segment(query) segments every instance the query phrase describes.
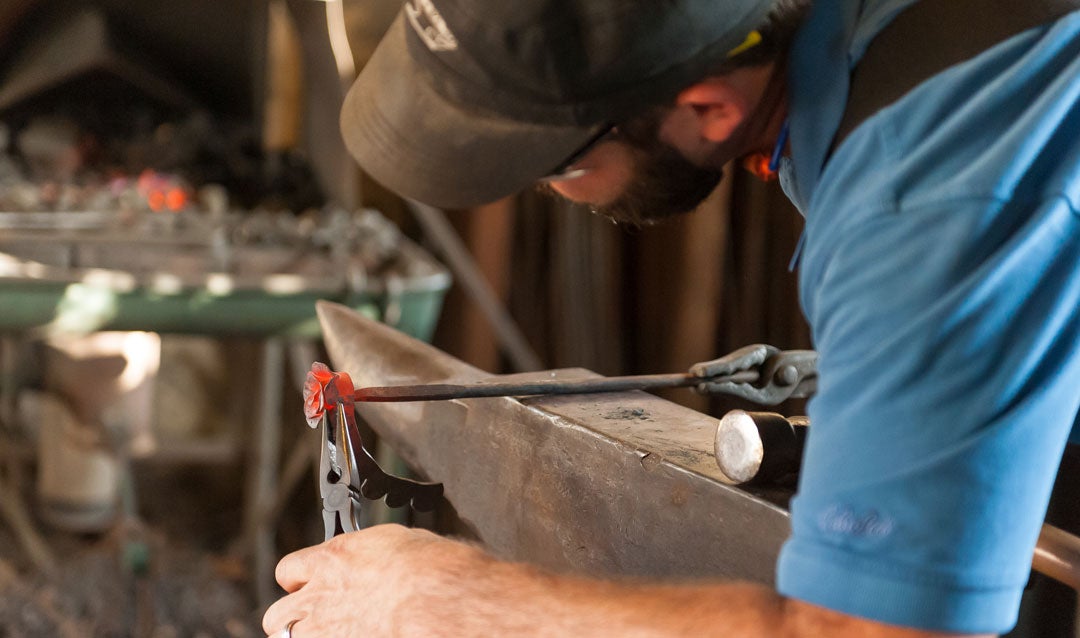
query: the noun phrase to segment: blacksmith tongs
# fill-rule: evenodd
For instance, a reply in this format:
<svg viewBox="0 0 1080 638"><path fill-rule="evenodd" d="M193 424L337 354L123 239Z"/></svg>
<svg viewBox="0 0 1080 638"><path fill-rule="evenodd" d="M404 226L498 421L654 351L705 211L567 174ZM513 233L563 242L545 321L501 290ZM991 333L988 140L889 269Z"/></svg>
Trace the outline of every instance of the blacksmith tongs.
<svg viewBox="0 0 1080 638"><path fill-rule="evenodd" d="M817 366L818 352L811 350L792 350L782 351L770 345L755 344L743 347L718 359L696 364L690 368L691 375L703 380L694 386L695 391L704 394L723 394L740 397L761 405L776 405L788 399L811 397L817 390ZM744 382L737 379L738 375L751 370L757 371L759 377L753 382Z"/></svg>
<svg viewBox="0 0 1080 638"><path fill-rule="evenodd" d="M758 344L744 347L716 360L695 364L689 372L564 380L547 379L506 381L496 378L465 384L450 384L444 383L356 388L352 398L358 402L430 401L488 397L583 394L680 387L691 387L701 394L725 394L739 397L764 405L775 405L791 398L806 398L816 391L816 352L805 350L782 351L772 346Z"/></svg>

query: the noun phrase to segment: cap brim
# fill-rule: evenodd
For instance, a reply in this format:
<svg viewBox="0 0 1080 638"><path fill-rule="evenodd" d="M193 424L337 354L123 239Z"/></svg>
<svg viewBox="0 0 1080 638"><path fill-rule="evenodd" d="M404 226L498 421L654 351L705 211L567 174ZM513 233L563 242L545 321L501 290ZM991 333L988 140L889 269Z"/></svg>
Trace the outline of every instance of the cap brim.
<svg viewBox="0 0 1080 638"><path fill-rule="evenodd" d="M606 125L568 126L522 122L469 111L446 100L425 81L426 71L413 61L407 48L404 19L400 13L347 95L341 117L341 128L347 148L369 175L398 194L440 208L464 208L486 203L514 194L550 172L592 139Z"/></svg>

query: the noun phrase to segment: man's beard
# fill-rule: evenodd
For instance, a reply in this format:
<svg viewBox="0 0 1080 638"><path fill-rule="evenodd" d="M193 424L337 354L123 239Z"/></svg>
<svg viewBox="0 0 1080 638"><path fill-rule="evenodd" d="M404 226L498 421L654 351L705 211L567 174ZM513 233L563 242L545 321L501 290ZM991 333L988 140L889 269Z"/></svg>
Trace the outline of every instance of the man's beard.
<svg viewBox="0 0 1080 638"><path fill-rule="evenodd" d="M683 157L679 150L653 137L647 149L635 142L630 143L635 149L636 162L631 180L625 191L615 200L604 206L593 206L593 210L619 223L638 227L652 225L669 218L694 211L712 193L723 177L722 169L704 168L695 165Z"/></svg>
<svg viewBox="0 0 1080 638"><path fill-rule="evenodd" d="M633 148L634 161L633 174L624 192L615 200L605 205L591 207L594 211L608 217L617 223L638 227L652 225L669 218L694 211L712 192L723 178L722 170L718 168L702 168L687 160L676 148L660 139L660 128L671 107L656 107L619 125L617 133L618 140Z"/></svg>

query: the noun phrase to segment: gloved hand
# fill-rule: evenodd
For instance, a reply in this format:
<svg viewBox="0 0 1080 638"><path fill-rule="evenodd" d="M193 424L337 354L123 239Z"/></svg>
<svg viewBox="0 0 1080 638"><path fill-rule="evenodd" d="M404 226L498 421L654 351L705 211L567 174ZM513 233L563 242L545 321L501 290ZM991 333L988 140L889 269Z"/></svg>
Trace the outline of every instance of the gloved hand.
<svg viewBox="0 0 1080 638"><path fill-rule="evenodd" d="M753 344L738 349L720 358L695 364L689 370L690 374L702 378L702 382L693 387L694 392L707 395L721 394L739 397L764 405L772 405L778 402L773 395L773 391L766 388L766 380L762 379L756 384L709 380L718 377L727 376L737 372L760 369L766 360L780 352L778 348L765 344Z"/></svg>

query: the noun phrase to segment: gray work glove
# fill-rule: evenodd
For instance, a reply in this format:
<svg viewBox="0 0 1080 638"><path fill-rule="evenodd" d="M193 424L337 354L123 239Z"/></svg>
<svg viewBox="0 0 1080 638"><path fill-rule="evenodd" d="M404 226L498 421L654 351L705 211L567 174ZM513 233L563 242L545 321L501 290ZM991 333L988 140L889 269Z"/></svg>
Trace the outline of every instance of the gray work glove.
<svg viewBox="0 0 1080 638"><path fill-rule="evenodd" d="M749 370L759 370L766 360L780 352L778 348L764 344L753 344L738 349L733 352L714 360L694 364L690 369L690 374L702 378L702 382L692 387L695 392L707 395L721 394L739 397L764 405L771 405L778 402L770 389L766 387L758 387L754 384L725 381L710 381L709 379Z"/></svg>

